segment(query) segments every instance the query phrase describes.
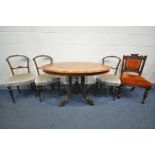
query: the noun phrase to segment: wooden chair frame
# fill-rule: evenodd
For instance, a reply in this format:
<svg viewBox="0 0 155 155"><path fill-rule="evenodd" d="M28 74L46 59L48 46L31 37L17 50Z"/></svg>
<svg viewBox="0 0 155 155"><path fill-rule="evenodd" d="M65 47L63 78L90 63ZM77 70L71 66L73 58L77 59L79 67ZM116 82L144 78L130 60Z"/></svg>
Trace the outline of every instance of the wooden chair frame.
<svg viewBox="0 0 155 155"><path fill-rule="evenodd" d="M105 60L109 58L114 58L118 60L118 62L116 66L117 67L114 67L110 66L110 68L115 70L114 76L115 75L117 75L117 73L119 66L121 62L121 59L120 58L116 56L111 55L109 56L103 57L102 59L102 63L105 64ZM113 100L115 100L116 96L116 95L118 92L119 87L117 85L115 88L112 86L111 85L111 89L110 89L113 94ZM99 85L99 82L96 82L95 95L96 96ZM100 90L102 88L102 84L100 84Z"/></svg>
<svg viewBox="0 0 155 155"><path fill-rule="evenodd" d="M7 56L6 60L10 68L12 75L16 75L15 74L14 70L23 68L27 68L28 73L30 73L30 69L29 64L30 61L28 57L24 55L12 55L8 57ZM27 65L25 66L21 66L13 67L10 60L11 58L15 58L16 57L20 57L25 58L26 62L27 60Z"/></svg>
<svg viewBox="0 0 155 155"><path fill-rule="evenodd" d="M117 63L116 67L112 67L110 66L111 69L115 69L115 76L117 74L118 68L121 62L121 59L119 57L115 56L107 56L102 59L102 63L105 64L105 60L109 58L113 58L118 59L118 63Z"/></svg>
<svg viewBox="0 0 155 155"><path fill-rule="evenodd" d="M125 56L124 54L122 64L121 74L124 72L134 72L139 74L140 76L142 73L146 62L147 56L141 56L143 55L139 56L138 54L130 54L132 55L130 55ZM141 62L141 63L138 69L136 70L130 70L126 68L126 64L128 59L134 59L142 61Z"/></svg>
<svg viewBox="0 0 155 155"><path fill-rule="evenodd" d="M37 71L38 77L40 74L41 76L40 71L42 68L42 66L39 66L37 62L37 59L41 58L45 58L49 59L52 64L53 62L53 58L51 56L47 55L39 55L33 58L33 60ZM40 103L42 101L41 92L43 92L43 86L41 85L42 86L38 86L36 87L35 85L36 89L36 96L39 96ZM60 92L60 82L57 83L59 88L59 94ZM53 91L55 88L53 83L52 86ZM38 94L37 92L38 89Z"/></svg>
<svg viewBox="0 0 155 155"><path fill-rule="evenodd" d="M41 68L39 65L38 67L37 59L40 58L48 58L51 62L52 64L53 62L53 58L47 55L39 55L35 57L34 56L33 60L35 64L37 70L37 74L40 75L40 74L39 70L42 69L42 65Z"/></svg>
<svg viewBox="0 0 155 155"><path fill-rule="evenodd" d="M25 69L27 68L27 72L30 73L30 60L27 56L23 55L12 55L8 57L7 56L6 60L8 64L12 74L14 77L15 73L14 70L20 69L24 68L22 69L26 68ZM13 66L10 60L13 58L18 58L16 57L20 57L25 59L26 61L26 66L21 66L13 67ZM9 86L7 87L8 89L13 102L14 104L16 102L13 94L12 88ZM20 89L18 85L17 88L19 93L20 93ZM33 90L33 87L34 83L31 83L31 87Z"/></svg>
<svg viewBox="0 0 155 155"><path fill-rule="evenodd" d="M127 55L125 56L124 54L122 64L121 75L121 77L123 73L126 72L137 73L140 77L142 73L146 62L147 56L143 56L138 54L130 54L132 55ZM130 59L134 59L139 60L141 61L138 69L136 70L130 70L126 68L127 59L128 60ZM149 87L146 88L147 87L140 87L141 88L145 88L145 92L144 93L142 98L142 102L140 103L144 104L145 103L145 99L146 99L148 95L150 90L151 90L151 87L147 88ZM129 86L133 87L131 89L132 92L135 88L135 87L139 87L140 86L134 85L134 86L131 84L121 84L119 88L118 98L120 98L120 96L121 90L123 86Z"/></svg>

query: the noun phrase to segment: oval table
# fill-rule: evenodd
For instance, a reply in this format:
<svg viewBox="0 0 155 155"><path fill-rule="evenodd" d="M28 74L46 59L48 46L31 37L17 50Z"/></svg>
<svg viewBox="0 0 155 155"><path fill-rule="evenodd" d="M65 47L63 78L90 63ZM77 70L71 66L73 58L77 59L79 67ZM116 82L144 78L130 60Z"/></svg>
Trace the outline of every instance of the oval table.
<svg viewBox="0 0 155 155"><path fill-rule="evenodd" d="M43 71L44 72L48 74L58 75L62 76L66 76L69 77L69 90L67 96L63 99L65 100L61 101L60 106L64 106L65 105L67 100L72 96L73 92L78 89L81 93L83 97L86 101L88 104L92 105L94 104L92 100L86 95L85 86L85 76L97 75L109 72L110 68L106 65L92 62L60 62L58 63L48 64L42 67ZM78 82L78 78L76 78L76 80L74 84L72 84L72 77L81 77L81 81L80 85Z"/></svg>

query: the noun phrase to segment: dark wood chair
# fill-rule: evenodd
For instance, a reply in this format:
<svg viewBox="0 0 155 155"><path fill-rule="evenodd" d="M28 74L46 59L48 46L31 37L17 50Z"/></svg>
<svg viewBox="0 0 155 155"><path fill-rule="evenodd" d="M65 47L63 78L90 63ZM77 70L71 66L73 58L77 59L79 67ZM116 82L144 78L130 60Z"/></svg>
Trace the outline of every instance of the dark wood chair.
<svg viewBox="0 0 155 155"><path fill-rule="evenodd" d="M43 63L45 64L49 63L49 64L53 63L53 61L52 57L51 57L47 55L39 55L35 57L34 56L33 61L34 61L38 76L37 74L37 77L35 79L36 90L38 91L35 91L39 93L35 95L38 96L39 96L39 100L41 101L42 100L41 93L43 90L43 86L49 85L53 85L52 86L54 90L54 84L57 84L59 88L59 95L60 93L60 77L54 75L48 74L43 73L42 70Z"/></svg>
<svg viewBox="0 0 155 155"><path fill-rule="evenodd" d="M7 56L6 60L10 68L12 75L13 76L10 76L7 83L7 87L11 96L13 103L15 103L15 99L12 91L12 87L17 87L19 93L20 93L20 89L19 87L23 85L31 84L32 89L33 88L34 80L35 79L32 73L30 73L29 58L27 56L21 55L12 55L8 57ZM17 73L17 70L22 70L22 73Z"/></svg>
<svg viewBox="0 0 155 155"><path fill-rule="evenodd" d="M106 85L110 86L111 88L111 90L113 94L113 100L115 100L118 90L119 87L121 83L120 78L121 77L117 76L118 67L119 67L121 60L119 57L115 56L107 56L102 59L102 63L108 65L110 67L111 71L105 74L100 74L102 75L97 76L96 81L96 87L95 96L96 94L99 86L100 84L100 89L103 84Z"/></svg>
<svg viewBox="0 0 155 155"><path fill-rule="evenodd" d="M145 90L144 95L143 95L141 103L144 104L144 102L147 97L150 90L152 86L151 82L145 79L142 75L142 74L145 64L147 57L148 56L144 56L137 54L130 54L132 55L123 56L122 68L121 73L121 84L119 88L119 96L118 96L120 99L120 93L123 86L129 86L133 87L131 89L132 92L135 88L135 87L144 88Z"/></svg>

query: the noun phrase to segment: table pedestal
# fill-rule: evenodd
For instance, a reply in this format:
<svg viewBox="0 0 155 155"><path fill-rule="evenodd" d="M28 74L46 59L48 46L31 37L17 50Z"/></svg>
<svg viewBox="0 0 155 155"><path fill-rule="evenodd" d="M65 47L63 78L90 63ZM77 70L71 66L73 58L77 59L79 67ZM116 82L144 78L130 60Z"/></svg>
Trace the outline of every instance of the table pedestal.
<svg viewBox="0 0 155 155"><path fill-rule="evenodd" d="M78 79L77 77L76 80L74 84L72 84L72 76L69 76L69 89L67 94L64 99L60 102L60 106L64 106L68 100L73 94L74 93L78 92L77 91L81 93L84 100L90 105L94 105L93 100L92 100L86 95L85 86L85 76L81 76L81 84L79 84Z"/></svg>

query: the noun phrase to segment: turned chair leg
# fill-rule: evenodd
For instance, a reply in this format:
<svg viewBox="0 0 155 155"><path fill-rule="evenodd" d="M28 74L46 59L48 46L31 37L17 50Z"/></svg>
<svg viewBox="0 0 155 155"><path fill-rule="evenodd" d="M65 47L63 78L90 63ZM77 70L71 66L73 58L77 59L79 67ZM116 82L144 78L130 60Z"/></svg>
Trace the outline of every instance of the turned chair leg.
<svg viewBox="0 0 155 155"><path fill-rule="evenodd" d="M115 101L116 93L116 88L112 86L110 88L110 92L111 92L113 97L113 101Z"/></svg>
<svg viewBox="0 0 155 155"><path fill-rule="evenodd" d="M19 86L17 86L18 92L21 93Z"/></svg>
<svg viewBox="0 0 155 155"><path fill-rule="evenodd" d="M32 91L34 89L33 84L33 83L30 84Z"/></svg>
<svg viewBox="0 0 155 155"><path fill-rule="evenodd" d="M118 92L119 88L117 85L116 87L114 87L112 92L113 94L113 100L115 101L116 100L116 96L118 96Z"/></svg>
<svg viewBox="0 0 155 155"><path fill-rule="evenodd" d="M99 82L96 82L95 89L95 97L97 94L98 89L99 85Z"/></svg>
<svg viewBox="0 0 155 155"><path fill-rule="evenodd" d="M36 98L38 95L37 90L37 86L35 84L34 82L34 89Z"/></svg>
<svg viewBox="0 0 155 155"><path fill-rule="evenodd" d="M145 103L145 99L146 99L149 93L150 89L151 88L146 88L143 96L142 101L141 103L144 104Z"/></svg>
<svg viewBox="0 0 155 155"><path fill-rule="evenodd" d="M110 86L110 90L109 88L111 94L112 94L114 102L115 100L115 87L114 86Z"/></svg>
<svg viewBox="0 0 155 155"><path fill-rule="evenodd" d="M119 85L121 86L118 86L117 97L119 100L120 98L120 96L123 85Z"/></svg>
<svg viewBox="0 0 155 155"><path fill-rule="evenodd" d="M7 87L10 95L12 99L13 103L15 103L15 100L12 89L11 87Z"/></svg>
<svg viewBox="0 0 155 155"><path fill-rule="evenodd" d="M42 100L42 95L41 97L42 93L41 93L43 90L42 86L38 86L38 95L40 103Z"/></svg>

